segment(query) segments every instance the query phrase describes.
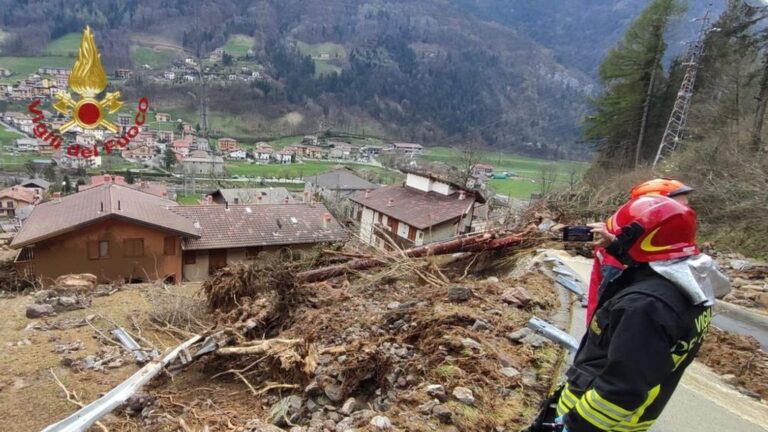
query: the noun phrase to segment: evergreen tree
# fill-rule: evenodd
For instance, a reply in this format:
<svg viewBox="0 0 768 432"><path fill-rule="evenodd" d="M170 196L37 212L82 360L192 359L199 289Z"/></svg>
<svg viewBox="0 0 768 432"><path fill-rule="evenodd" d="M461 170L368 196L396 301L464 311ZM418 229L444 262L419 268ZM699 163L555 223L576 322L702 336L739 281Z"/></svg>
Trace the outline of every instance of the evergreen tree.
<svg viewBox="0 0 768 432"><path fill-rule="evenodd" d="M163 159L163 163L166 169L170 170L172 166L176 164L176 158L175 154L172 149L168 148L167 148L164 154Z"/></svg>
<svg viewBox="0 0 768 432"><path fill-rule="evenodd" d="M647 145L649 127L664 127L657 124L649 125L649 117L660 108L661 97L667 87L661 64L666 47L664 36L673 19L685 10L679 0L653 0L647 8L633 21L616 48L609 52L599 69L599 77L605 88L604 94L592 101L597 111L587 119L585 134L588 139L598 140L598 165L618 168L637 167L651 147Z"/></svg>
<svg viewBox="0 0 768 432"><path fill-rule="evenodd" d="M125 178L127 183L130 184L134 184L135 182L135 177L132 171L130 170L126 170Z"/></svg>

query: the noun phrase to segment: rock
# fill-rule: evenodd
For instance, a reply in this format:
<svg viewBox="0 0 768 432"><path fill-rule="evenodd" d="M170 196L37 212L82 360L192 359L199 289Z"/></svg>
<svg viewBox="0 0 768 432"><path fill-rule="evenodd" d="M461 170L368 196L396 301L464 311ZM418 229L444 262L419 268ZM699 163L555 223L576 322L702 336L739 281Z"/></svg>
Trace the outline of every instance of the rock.
<svg viewBox="0 0 768 432"><path fill-rule="evenodd" d="M305 387L304 392L307 396L313 397L318 396L323 393L323 392L319 385L316 381L313 381Z"/></svg>
<svg viewBox="0 0 768 432"><path fill-rule="evenodd" d="M55 286L57 291L68 291L81 292L90 291L96 288L97 284L97 278L95 275L87 273L80 274L70 274L59 276L55 281Z"/></svg>
<svg viewBox="0 0 768 432"><path fill-rule="evenodd" d="M54 344L53 352L60 354L67 354L76 351L84 349L84 343L81 341L75 341L70 343Z"/></svg>
<svg viewBox="0 0 768 432"><path fill-rule="evenodd" d="M741 393L749 397L754 399L759 400L761 399L761 395L758 393L743 387L740 387L736 389Z"/></svg>
<svg viewBox="0 0 768 432"><path fill-rule="evenodd" d="M115 369L121 367L125 364L125 361L121 358L117 358L106 364L106 367L110 369Z"/></svg>
<svg viewBox="0 0 768 432"><path fill-rule="evenodd" d="M542 221L538 226L539 231L546 232L548 231L556 225L556 222L551 219L547 218L546 218L542 220Z"/></svg>
<svg viewBox="0 0 768 432"><path fill-rule="evenodd" d="M475 403L475 399L471 390L467 388L463 387L455 387L452 393L455 398L459 401L463 403L468 405L472 405Z"/></svg>
<svg viewBox="0 0 768 432"><path fill-rule="evenodd" d="M510 288L505 290L501 295L501 299L504 303L515 306L522 306L522 302L515 296L515 290Z"/></svg>
<svg viewBox="0 0 768 432"><path fill-rule="evenodd" d="M443 424L452 424L452 412L448 408L443 405L437 404L432 410L432 414Z"/></svg>
<svg viewBox="0 0 768 432"><path fill-rule="evenodd" d="M527 337L533 333L531 329L524 327L506 335L507 339L513 342L520 342Z"/></svg>
<svg viewBox="0 0 768 432"><path fill-rule="evenodd" d="M336 412L329 412L327 415L328 418L336 423L342 420L343 418L344 417L340 414Z"/></svg>
<svg viewBox="0 0 768 432"><path fill-rule="evenodd" d="M292 395L282 399L271 408L268 423L278 426L287 426L289 421L292 423L298 420L298 415L301 409L303 403L302 398L296 395Z"/></svg>
<svg viewBox="0 0 768 432"><path fill-rule="evenodd" d="M489 323L483 320L479 319L477 319L471 328L472 331L492 330L493 328Z"/></svg>
<svg viewBox="0 0 768 432"><path fill-rule="evenodd" d="M344 396L342 388L337 384L333 383L326 386L323 390L325 394L331 401L336 402L340 402Z"/></svg>
<svg viewBox="0 0 768 432"><path fill-rule="evenodd" d="M498 316L503 316L503 311L502 311L499 309L491 309L487 311L488 314Z"/></svg>
<svg viewBox="0 0 768 432"><path fill-rule="evenodd" d="M732 288L740 288L743 286L749 284L747 283L749 282L742 278L737 277L732 280L731 283Z"/></svg>
<svg viewBox="0 0 768 432"><path fill-rule="evenodd" d="M284 432L283 430L275 426L268 424L264 423L258 419L254 419L249 421L245 426L245 432Z"/></svg>
<svg viewBox="0 0 768 432"><path fill-rule="evenodd" d="M504 367L499 370L501 374L509 378L514 378L520 375L520 372L516 369L512 367Z"/></svg>
<svg viewBox="0 0 768 432"><path fill-rule="evenodd" d="M400 307L400 303L396 301L392 301L394 302L390 302L387 306L387 308L391 310L392 309L396 309Z"/></svg>
<svg viewBox="0 0 768 432"><path fill-rule="evenodd" d="M525 369L524 368L522 381L525 386L533 386L538 382L537 373L535 369L531 367L529 367Z"/></svg>
<svg viewBox="0 0 768 432"><path fill-rule="evenodd" d="M291 428L289 432L307 432L307 428L302 426L295 426Z"/></svg>
<svg viewBox="0 0 768 432"><path fill-rule="evenodd" d="M485 281L487 283L499 283L499 278L494 276L490 276L492 277L488 277Z"/></svg>
<svg viewBox="0 0 768 432"><path fill-rule="evenodd" d="M459 286L452 286L448 288L448 296L449 300L454 301L462 302L468 300L472 296L472 292L470 288Z"/></svg>
<svg viewBox="0 0 768 432"><path fill-rule="evenodd" d="M761 293L756 300L759 303L763 306L766 307L768 307L768 293Z"/></svg>
<svg viewBox="0 0 768 432"><path fill-rule="evenodd" d="M371 418L370 425L371 425L380 430L388 429L392 427L392 425L391 421L388 417L382 416L375 416L372 420Z"/></svg>
<svg viewBox="0 0 768 432"><path fill-rule="evenodd" d="M397 381L397 386L402 388L407 386L407 382L405 378L403 377L399 377Z"/></svg>
<svg viewBox="0 0 768 432"><path fill-rule="evenodd" d="M447 396L445 390L443 386L438 384L433 385L428 385L426 388L426 393L430 396L438 399L442 401L446 400Z"/></svg>
<svg viewBox="0 0 768 432"><path fill-rule="evenodd" d="M470 338L463 338L461 341L462 345L466 348L480 350L482 349L482 345L478 342Z"/></svg>
<svg viewBox="0 0 768 432"><path fill-rule="evenodd" d="M537 334L532 333L527 336L520 341L535 348L538 348L543 346L549 342L549 340Z"/></svg>
<svg viewBox="0 0 768 432"><path fill-rule="evenodd" d="M339 411L341 414L349 416L351 414L364 408L365 408L365 405L359 402L356 398L351 397L346 400L342 406Z"/></svg>
<svg viewBox="0 0 768 432"><path fill-rule="evenodd" d="M335 431L336 423L336 422L330 419L328 419L323 423L323 427L324 427L326 431Z"/></svg>
<svg viewBox="0 0 768 432"><path fill-rule="evenodd" d="M742 287L742 290L749 291L758 292L762 292L766 291L765 287L763 285L751 284L750 285L746 285Z"/></svg>
<svg viewBox="0 0 768 432"><path fill-rule="evenodd" d="M322 408L321 407L315 400L310 398L309 400L308 398L306 405L307 409L310 413L314 413L320 410Z"/></svg>
<svg viewBox="0 0 768 432"><path fill-rule="evenodd" d="M140 414L143 410L149 406L155 401L155 397L144 393L139 393L131 396L126 400L127 409L129 413L136 414Z"/></svg>
<svg viewBox="0 0 768 432"><path fill-rule="evenodd" d="M429 414L433 412L433 408L438 405L439 405L440 401L436 399L427 402L419 406L418 409L422 414Z"/></svg>
<svg viewBox="0 0 768 432"><path fill-rule="evenodd" d="M26 312L26 317L31 319L51 316L55 314L55 311L52 305L46 304L32 304L27 307Z"/></svg>
<svg viewBox="0 0 768 432"><path fill-rule="evenodd" d="M731 268L738 271L742 271L748 269L752 267L752 263L749 261L741 259L733 259L731 260L730 260L729 264Z"/></svg>

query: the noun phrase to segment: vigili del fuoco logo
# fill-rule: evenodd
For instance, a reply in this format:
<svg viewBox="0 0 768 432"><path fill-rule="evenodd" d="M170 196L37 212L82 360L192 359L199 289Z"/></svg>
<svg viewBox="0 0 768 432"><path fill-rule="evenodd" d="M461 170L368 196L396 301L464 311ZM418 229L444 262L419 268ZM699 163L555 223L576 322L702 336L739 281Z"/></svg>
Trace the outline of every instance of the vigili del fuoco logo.
<svg viewBox="0 0 768 432"><path fill-rule="evenodd" d="M118 136L121 127L106 118L106 113L113 114L120 110L123 105L120 91L108 92L99 100L98 96L106 89L108 82L91 29L88 25L84 30L76 61L68 79L68 87L80 97L73 97L67 90L57 93L53 108L71 119L55 130L47 125L42 111L38 108L41 103L40 99L34 100L28 107L29 112L33 115L34 135L59 151L64 141L62 134L76 127L86 130L102 128L111 132L115 137L104 141L103 148L107 155L116 147L125 148L138 134L142 125L146 122L146 114L149 108L149 101L145 96L140 99L137 106L138 112L134 119L134 124L126 130L122 136ZM87 158L99 156L98 144L91 147L75 144L67 146L66 153L71 156Z"/></svg>

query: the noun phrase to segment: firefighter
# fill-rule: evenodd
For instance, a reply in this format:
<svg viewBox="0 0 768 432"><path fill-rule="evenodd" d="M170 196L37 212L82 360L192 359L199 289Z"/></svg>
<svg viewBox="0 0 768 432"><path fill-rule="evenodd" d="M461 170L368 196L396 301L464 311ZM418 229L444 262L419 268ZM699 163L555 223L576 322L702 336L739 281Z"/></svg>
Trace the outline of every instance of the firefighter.
<svg viewBox="0 0 768 432"><path fill-rule="evenodd" d="M661 413L686 369L699 349L712 318L711 308L715 298L727 294L728 281L719 271L711 258L699 252L695 243L696 215L692 209L674 200L661 196L640 196L623 205L609 221L621 229L606 250L626 267L619 276L606 284L598 305L567 376L567 382L559 397L555 430L570 432L620 431L639 432L648 430Z"/></svg>
<svg viewBox="0 0 768 432"><path fill-rule="evenodd" d="M618 260L606 253L605 249L615 238L613 231L606 223L589 224L597 238L594 250L593 267L587 297L587 305L586 322L589 323L597 306L599 295L602 291L603 281L608 282L619 276L624 266ZM632 199L647 195L657 195L670 197L684 205L688 205L688 196L694 189L679 181L667 178L656 178L634 186L630 193Z"/></svg>

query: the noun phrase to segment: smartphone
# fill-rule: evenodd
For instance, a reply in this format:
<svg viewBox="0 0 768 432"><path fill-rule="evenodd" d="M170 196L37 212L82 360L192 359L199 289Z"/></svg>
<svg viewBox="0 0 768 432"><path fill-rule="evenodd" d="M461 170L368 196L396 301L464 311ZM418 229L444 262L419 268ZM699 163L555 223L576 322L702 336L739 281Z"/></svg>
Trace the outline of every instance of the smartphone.
<svg viewBox="0 0 768 432"><path fill-rule="evenodd" d="M567 226L563 228L563 241L568 242L590 242L594 240L594 235L591 228L587 226L580 226Z"/></svg>

